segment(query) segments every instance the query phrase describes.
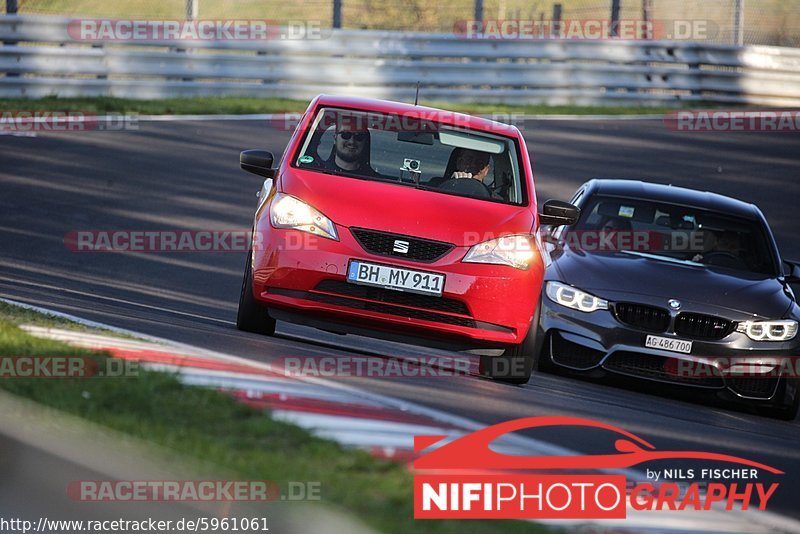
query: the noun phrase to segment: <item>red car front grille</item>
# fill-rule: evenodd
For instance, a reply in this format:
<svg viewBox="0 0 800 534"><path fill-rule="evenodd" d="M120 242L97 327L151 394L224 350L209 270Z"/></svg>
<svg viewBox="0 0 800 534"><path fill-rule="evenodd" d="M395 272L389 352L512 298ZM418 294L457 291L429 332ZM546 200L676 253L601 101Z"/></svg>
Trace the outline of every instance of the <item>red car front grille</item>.
<svg viewBox="0 0 800 534"><path fill-rule="evenodd" d="M477 323L469 316L469 312L465 304L456 300L402 292L379 288L375 288L351 284L343 281L331 280L322 280L315 288L315 292L309 294L308 299L327 303L412 318L475 328Z"/></svg>
<svg viewBox="0 0 800 534"><path fill-rule="evenodd" d="M351 232L364 250L372 254L402 258L408 260L429 263L436 261L452 250L456 246L450 243L436 241L415 237L359 228L351 228ZM404 242L402 247L395 246L397 241Z"/></svg>
<svg viewBox="0 0 800 534"><path fill-rule="evenodd" d="M378 288L368 288L334 280L323 280L311 291L306 291L278 288L266 288L269 293L318 302L360 310L364 310L406 318L512 334L514 330L508 327L473 319L465 303L455 300L400 292Z"/></svg>

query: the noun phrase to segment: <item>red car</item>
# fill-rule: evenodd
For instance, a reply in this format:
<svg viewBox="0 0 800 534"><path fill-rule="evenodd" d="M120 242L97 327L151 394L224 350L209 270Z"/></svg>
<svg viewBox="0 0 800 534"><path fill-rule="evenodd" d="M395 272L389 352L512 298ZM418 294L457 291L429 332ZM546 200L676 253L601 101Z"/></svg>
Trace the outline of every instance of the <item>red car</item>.
<svg viewBox="0 0 800 534"><path fill-rule="evenodd" d="M266 177L255 216L253 245L246 266L238 310L237 328L272 336L277 319L339 333L350 333L453 350L477 350L484 375L511 382L526 382L530 377L534 353L538 352L537 317L544 266L538 224L573 224L578 209L564 202L548 201L538 217L533 175L525 141L516 127L475 117L403 103L322 95L313 100L300 120L276 169L270 152L248 149L239 156L242 169Z"/></svg>

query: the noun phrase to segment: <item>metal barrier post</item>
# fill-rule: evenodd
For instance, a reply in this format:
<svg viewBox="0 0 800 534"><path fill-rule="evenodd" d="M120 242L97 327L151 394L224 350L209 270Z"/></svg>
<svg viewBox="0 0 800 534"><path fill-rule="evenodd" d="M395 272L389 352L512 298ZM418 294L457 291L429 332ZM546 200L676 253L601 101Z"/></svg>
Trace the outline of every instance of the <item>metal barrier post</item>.
<svg viewBox="0 0 800 534"><path fill-rule="evenodd" d="M333 0L333 18L332 27L339 30L342 26L342 0Z"/></svg>
<svg viewBox="0 0 800 534"><path fill-rule="evenodd" d="M562 4L557 3L553 5L553 11L551 27L551 37L557 38L561 38L561 26L562 8Z"/></svg>
<svg viewBox="0 0 800 534"><path fill-rule="evenodd" d="M186 20L196 20L198 16L199 0L186 0Z"/></svg>
<svg viewBox="0 0 800 534"><path fill-rule="evenodd" d="M619 35L619 22L620 4L620 0L612 0L611 8L610 21L610 37L615 37Z"/></svg>
<svg viewBox="0 0 800 534"><path fill-rule="evenodd" d="M483 22L483 0L475 0L474 7L474 20L478 22Z"/></svg>
<svg viewBox="0 0 800 534"><path fill-rule="evenodd" d="M17 14L18 10L18 4L17 0L6 0L6 15L12 15ZM12 46L18 43L15 41L7 41L2 43L2 45ZM17 77L20 76L16 73L6 73L6 77Z"/></svg>
<svg viewBox="0 0 800 534"><path fill-rule="evenodd" d="M735 0L734 11L734 44L741 46L743 45L744 21L744 4L745 0Z"/></svg>
<svg viewBox="0 0 800 534"><path fill-rule="evenodd" d="M643 20L646 24L642 38L649 40L653 38L652 25L652 0L642 0L642 14Z"/></svg>

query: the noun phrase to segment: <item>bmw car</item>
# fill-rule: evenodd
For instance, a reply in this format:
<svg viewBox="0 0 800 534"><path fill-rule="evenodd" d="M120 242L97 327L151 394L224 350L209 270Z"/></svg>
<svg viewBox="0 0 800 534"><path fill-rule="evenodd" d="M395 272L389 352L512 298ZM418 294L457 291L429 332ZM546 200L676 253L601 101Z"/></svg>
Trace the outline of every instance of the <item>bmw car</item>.
<svg viewBox="0 0 800 534"><path fill-rule="evenodd" d="M350 333L449 349L479 351L484 375L510 382L527 382L538 350L536 328L544 263L538 231L540 222L555 225L574 223L578 210L564 202L548 201L538 215L531 164L523 137L515 127L484 119L405 103L321 95L312 101L293 133L279 164L273 168L273 154L262 150L247 150L240 154L240 167L265 178L253 223L253 246L246 263L236 323L239 329L272 336L277 319L339 333Z"/></svg>
<svg viewBox="0 0 800 534"><path fill-rule="evenodd" d="M782 259L766 219L757 206L717 194L637 181L593 179L580 187L571 201L582 210L575 226L547 230L545 244L548 254L539 331L544 340L538 367L554 367L597 376L621 375L710 391L725 399L747 403L778 418L794 419L798 408L797 356L800 343L797 334L800 311L790 284L800 281L797 265Z"/></svg>

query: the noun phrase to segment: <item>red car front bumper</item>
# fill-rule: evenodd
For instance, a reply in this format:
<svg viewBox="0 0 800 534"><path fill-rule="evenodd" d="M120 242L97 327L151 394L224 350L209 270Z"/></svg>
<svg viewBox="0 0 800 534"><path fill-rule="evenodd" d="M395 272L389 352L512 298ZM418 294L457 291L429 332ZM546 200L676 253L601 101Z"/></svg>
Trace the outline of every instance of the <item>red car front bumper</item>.
<svg viewBox="0 0 800 534"><path fill-rule="evenodd" d="M452 339L474 343L476 347L499 346L521 343L526 335L538 303L544 267L538 256L529 270L522 270L502 265L465 263L461 261L468 249L464 247L456 247L435 263L422 263L398 258L372 254L364 250L346 227L338 226L339 242L292 230L274 229L263 218L258 227L261 246L253 248L253 295L271 308L289 311L340 324L350 324L417 338ZM350 259L355 259L444 274L446 278L442 298L381 289L373 290L345 282Z"/></svg>

